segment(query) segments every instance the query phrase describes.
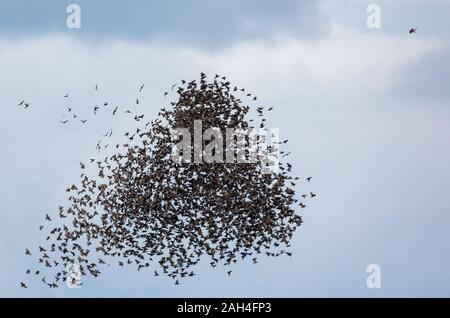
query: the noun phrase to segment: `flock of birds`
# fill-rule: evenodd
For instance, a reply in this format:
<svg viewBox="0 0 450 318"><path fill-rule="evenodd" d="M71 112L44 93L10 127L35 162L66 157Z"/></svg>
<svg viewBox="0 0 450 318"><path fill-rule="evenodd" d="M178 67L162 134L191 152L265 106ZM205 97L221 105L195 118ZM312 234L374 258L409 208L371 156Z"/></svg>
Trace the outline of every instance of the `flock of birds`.
<svg viewBox="0 0 450 318"><path fill-rule="evenodd" d="M126 143L116 144L116 153L103 159L90 159L90 163L96 167L98 173L90 178L85 171L87 164L81 163L81 182L66 189L69 203L67 207L60 206L58 212L60 225L51 226L53 219L46 213L45 220L49 225L46 242L33 251L27 248L24 254L28 256L37 255L38 269L26 269L26 274L38 277L49 288L58 288L61 281L67 281L67 266L78 263L82 276L89 275L96 277L102 273L100 267L116 262L118 266L135 266L138 271L153 268L153 276L169 275L177 286L182 278L195 276L193 268L204 256L209 257L210 266L230 266L241 260L249 259L256 264L261 255L271 257L292 256L290 241L297 227L302 224L302 218L296 214L292 206L306 207L305 199L317 197L314 192L302 193L300 199L295 198L294 188L300 178L292 176L292 163L279 162L280 173L263 174L261 163L230 164L226 163L179 164L172 161L171 154L175 142L171 135L171 129L178 127L193 129L193 120L202 119L204 127L239 128L251 128L255 119L248 119L250 107L234 94L245 93L245 89L232 88L230 82L218 75L209 84L202 72L200 82L182 80L177 92L179 101L171 103L172 109L161 108L157 119L146 123L143 127L125 133ZM66 125L73 119L85 124L89 119L82 119L69 107L60 124ZM264 107L258 107L259 128L265 128ZM30 102L23 100L17 105L26 109L30 107ZM134 120L138 122L144 119L144 115L135 115ZM103 108L96 105L93 109L94 116ZM116 116L120 107L113 107L111 115ZM114 131L110 130L102 137L111 137ZM410 28L409 34L417 33L418 28ZM133 110L127 109L123 113L134 115ZM29 288L25 282L20 282L21 288ZM283 159L291 154L281 151ZM139 94L143 91L145 83L139 87ZM39 225L40 232L48 226ZM99 142L96 148L99 152L102 147ZM172 92L177 87L178 83L172 85ZM305 182L311 182L311 177L306 177ZM136 97L135 105L142 103ZM247 93L245 97L257 98ZM170 93L164 91L164 99ZM103 109L110 105L104 102ZM48 280L49 271L54 271ZM100 90L98 84L93 89Z"/></svg>
<svg viewBox="0 0 450 318"><path fill-rule="evenodd" d="M307 199L316 197L315 193L307 192L296 198L294 189L300 178L292 176L292 163L279 161L279 171L268 174L262 173L263 163L177 163L172 160L172 151L177 141L172 138L172 128L185 127L192 131L194 120L202 119L204 129L209 127L240 128L265 127L264 107L256 107L257 118L249 118L251 108L235 95L240 94L254 103L258 98L230 84L225 77L216 76L210 83L202 72L200 81L181 82L176 91L179 99L169 107L161 109L157 118L125 133L126 141L115 145L115 153L102 159L91 158L87 164L80 162L81 181L67 188L68 203L58 209L57 220L46 214L45 219L46 225L41 225L38 230L48 229L45 242L35 249L25 249L25 255L37 257L37 269L26 269L26 274L38 278L48 287L56 288L68 278L67 268L72 264L78 264L82 276L89 275L97 277L105 266L115 263L119 266L135 266L138 271L151 269L154 276L169 275L177 286L181 279L195 275L193 267L207 257L211 266L230 266L241 260L249 259L256 264L261 256L277 257L283 255L292 256L290 241L297 227L302 224L302 218L295 213L294 205L305 208ZM92 176L87 175L88 164L97 172ZM268 154L278 150L269 146ZM289 141L279 141L279 148ZM291 154L280 151L284 158ZM312 177L306 177L303 182L310 182ZM26 282L20 282L21 287L27 288ZM112 136L112 129L105 136ZM144 118L136 116L136 122ZM233 273L231 267L226 274ZM144 90L144 83L138 91Z"/></svg>

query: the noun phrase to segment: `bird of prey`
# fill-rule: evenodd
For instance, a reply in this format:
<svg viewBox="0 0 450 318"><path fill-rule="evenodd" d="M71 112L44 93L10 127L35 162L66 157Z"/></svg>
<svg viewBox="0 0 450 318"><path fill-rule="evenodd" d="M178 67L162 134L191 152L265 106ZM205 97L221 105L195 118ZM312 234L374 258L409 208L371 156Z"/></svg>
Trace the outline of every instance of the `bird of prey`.
<svg viewBox="0 0 450 318"><path fill-rule="evenodd" d="M409 34L417 33L418 28L416 27L417 28L412 28L409 30Z"/></svg>

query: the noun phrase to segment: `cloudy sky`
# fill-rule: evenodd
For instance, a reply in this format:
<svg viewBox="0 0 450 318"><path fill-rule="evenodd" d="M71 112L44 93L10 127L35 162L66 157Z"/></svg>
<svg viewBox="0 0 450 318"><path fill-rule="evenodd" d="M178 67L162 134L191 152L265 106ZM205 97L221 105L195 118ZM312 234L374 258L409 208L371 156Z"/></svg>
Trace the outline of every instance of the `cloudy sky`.
<svg viewBox="0 0 450 318"><path fill-rule="evenodd" d="M98 296L137 297L315 297L450 296L450 204L447 198L450 190L450 92L447 87L450 70L450 0L409 0L387 1L339 0L303 1L245 0L215 1L200 0L132 1L80 0L81 29L69 29L66 24L68 0L0 0L0 198L0 296L87 297ZM124 130L135 124L124 117L119 121L103 114L84 126L77 124L62 126L59 122L69 105L83 117L91 114L93 106L106 100L115 105L129 105L134 102L140 85L145 82L147 87L141 95L146 115L151 119L168 102L163 95L176 81L197 79L201 70L211 76L217 73L226 75L232 82L258 95L260 104L275 107L269 118L269 126L280 128L281 136L289 138L295 172L301 176L314 176L307 189L300 185L297 191L314 190L319 197L300 212L304 220L293 241L293 258L261 259L257 265L246 263L236 265L229 279L225 269L210 269L206 263L199 266L197 276L176 287L169 278L156 279L150 274L110 267L97 279L86 279L82 289L61 288L52 291L31 280L27 291L19 288L26 269L35 265L23 255L25 247L36 246L43 238L37 229L45 213L56 214L57 206L66 201L64 189L79 178L79 162L94 156L98 138L109 129ZM366 284L368 264L378 264L381 269L381 289L369 289ZM369 29L366 24L368 5L378 3L381 9L381 28ZM32 104L26 111L16 106L23 98ZM418 27L418 34L408 35L410 27ZM63 98L64 93L70 93L70 102ZM92 88L99 82L99 94Z"/></svg>

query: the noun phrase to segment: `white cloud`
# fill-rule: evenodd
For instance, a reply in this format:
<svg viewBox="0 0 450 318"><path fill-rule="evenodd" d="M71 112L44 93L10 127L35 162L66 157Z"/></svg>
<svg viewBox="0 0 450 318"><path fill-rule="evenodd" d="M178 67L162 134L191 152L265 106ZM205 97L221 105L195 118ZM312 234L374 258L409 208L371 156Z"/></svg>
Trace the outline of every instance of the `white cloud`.
<svg viewBox="0 0 450 318"><path fill-rule="evenodd" d="M228 49L212 52L201 51L191 48L175 47L156 42L147 43L139 42L114 42L86 43L58 35L20 41L0 40L0 68L7 86L4 92L7 96L19 87L22 92L38 90L50 94L49 85L60 90L101 81L106 85L119 85L131 89L140 79L151 79L160 90L181 76L195 77L202 70L221 73L232 77L256 88L264 90L270 87L272 92L300 91L304 94L315 94L345 95L357 91L363 93L381 92L389 88L405 68L429 54L442 48L443 44L434 39L400 37L378 33L361 33L343 25L332 24L331 33L318 41L306 41L287 36L282 36L274 42L255 41L238 44Z"/></svg>

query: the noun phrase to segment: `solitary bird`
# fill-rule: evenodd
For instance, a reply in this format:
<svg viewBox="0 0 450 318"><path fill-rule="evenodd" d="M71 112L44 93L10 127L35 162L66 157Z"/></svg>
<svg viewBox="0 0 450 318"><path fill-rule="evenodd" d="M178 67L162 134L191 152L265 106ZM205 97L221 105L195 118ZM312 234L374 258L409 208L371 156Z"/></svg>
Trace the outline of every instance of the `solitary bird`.
<svg viewBox="0 0 450 318"><path fill-rule="evenodd" d="M412 28L409 30L409 34L417 33L418 28Z"/></svg>
<svg viewBox="0 0 450 318"><path fill-rule="evenodd" d="M307 177L306 179L309 183L311 181L312 177Z"/></svg>

